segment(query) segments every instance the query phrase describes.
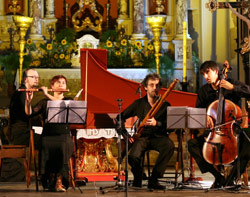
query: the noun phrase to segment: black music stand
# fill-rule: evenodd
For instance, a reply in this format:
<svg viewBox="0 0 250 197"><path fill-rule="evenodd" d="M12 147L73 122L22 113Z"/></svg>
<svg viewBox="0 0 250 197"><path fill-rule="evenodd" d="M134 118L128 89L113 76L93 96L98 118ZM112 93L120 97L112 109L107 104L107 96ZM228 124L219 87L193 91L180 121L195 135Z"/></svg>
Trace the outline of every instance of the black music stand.
<svg viewBox="0 0 250 197"><path fill-rule="evenodd" d="M74 124L85 124L86 122L87 106L87 102L85 101L64 100L63 100L58 100L54 101L48 101L47 106L47 119L45 120L47 123L51 123ZM75 182L76 172L76 168L74 171L74 177L71 177L73 181L74 182ZM74 142L75 150L77 150L77 144L78 143ZM75 131L73 138L76 139L76 133ZM74 161L76 158L76 156L74 152ZM81 193L82 193L81 189L78 187ZM85 180L87 183L87 178Z"/></svg>
<svg viewBox="0 0 250 197"><path fill-rule="evenodd" d="M186 137L186 168L189 172L190 175L192 171L192 169L188 168L189 164L188 149L188 129L197 129L206 128L206 109L204 108L195 108L183 106L184 107L168 107L167 110L167 128L170 129L180 129L184 130ZM184 185L183 181L181 185ZM182 133L179 134L182 135ZM176 186L178 185L177 183Z"/></svg>
<svg viewBox="0 0 250 197"><path fill-rule="evenodd" d="M47 106L47 118L46 122L53 123L75 124L85 124L87 111L87 102L85 101L64 100L63 100L59 100L55 101L48 101Z"/></svg>

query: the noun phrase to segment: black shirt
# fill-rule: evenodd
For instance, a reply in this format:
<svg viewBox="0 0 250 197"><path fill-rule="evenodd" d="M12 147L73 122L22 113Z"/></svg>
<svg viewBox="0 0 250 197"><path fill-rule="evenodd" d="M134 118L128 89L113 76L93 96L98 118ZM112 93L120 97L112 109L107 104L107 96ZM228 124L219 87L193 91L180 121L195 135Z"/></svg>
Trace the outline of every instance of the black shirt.
<svg viewBox="0 0 250 197"><path fill-rule="evenodd" d="M27 125L27 129L28 129L29 119L28 115L25 112L25 105L26 93L21 91L17 91L17 89L12 96L11 99L9 108L10 110L10 124L21 123L22 123L25 125ZM19 88L26 89L26 87L24 86L22 86Z"/></svg>
<svg viewBox="0 0 250 197"><path fill-rule="evenodd" d="M151 105L148 103L147 95L135 101L122 112L121 115L122 122L125 122L126 119L137 116L141 122L145 118L147 114L150 110L151 109ZM166 101L165 100L163 104L161 107L154 117L157 122L157 125L153 127L151 126L149 126L145 127L143 131L141 136L145 136L160 135L166 135L168 134L166 128L167 108L167 107L171 105ZM118 116L117 119L118 121Z"/></svg>
<svg viewBox="0 0 250 197"><path fill-rule="evenodd" d="M247 85L237 80L236 80L229 78L226 80L234 85L234 89L232 90L227 90L225 89L223 94L225 99L231 100L234 103L239 106L241 106L241 97L250 97L250 86ZM219 99L219 91L212 88L211 84L204 84L199 90L196 105L196 107L201 108L208 108L209 105L214 101L218 99Z"/></svg>

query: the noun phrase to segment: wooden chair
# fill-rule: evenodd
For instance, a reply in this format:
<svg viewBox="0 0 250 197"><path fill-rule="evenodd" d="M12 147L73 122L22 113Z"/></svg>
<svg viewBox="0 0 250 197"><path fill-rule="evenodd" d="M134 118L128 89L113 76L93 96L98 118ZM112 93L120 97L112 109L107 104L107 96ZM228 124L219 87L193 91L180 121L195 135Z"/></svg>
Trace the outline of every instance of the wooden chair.
<svg viewBox="0 0 250 197"><path fill-rule="evenodd" d="M38 191L38 177L35 159L35 154L34 137L33 130L30 130L30 143L29 147L28 147L24 145L1 145L0 148L0 174L2 165L3 164L2 159L7 158L19 158L23 160L23 162L25 170L26 178L26 184L28 189L30 185L30 173L31 161L35 162L34 163L35 178L36 184L36 191ZM29 148L28 153L27 155L27 148Z"/></svg>

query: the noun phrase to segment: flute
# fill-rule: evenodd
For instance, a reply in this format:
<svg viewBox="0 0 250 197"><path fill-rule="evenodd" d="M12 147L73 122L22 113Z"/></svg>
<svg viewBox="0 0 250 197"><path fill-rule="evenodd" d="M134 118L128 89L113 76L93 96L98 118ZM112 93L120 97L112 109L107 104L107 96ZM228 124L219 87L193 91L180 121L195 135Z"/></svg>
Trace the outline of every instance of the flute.
<svg viewBox="0 0 250 197"><path fill-rule="evenodd" d="M36 89L35 88L31 89L18 89L18 91L33 92L42 91L42 89L40 88ZM69 92L69 89L47 89L48 92Z"/></svg>

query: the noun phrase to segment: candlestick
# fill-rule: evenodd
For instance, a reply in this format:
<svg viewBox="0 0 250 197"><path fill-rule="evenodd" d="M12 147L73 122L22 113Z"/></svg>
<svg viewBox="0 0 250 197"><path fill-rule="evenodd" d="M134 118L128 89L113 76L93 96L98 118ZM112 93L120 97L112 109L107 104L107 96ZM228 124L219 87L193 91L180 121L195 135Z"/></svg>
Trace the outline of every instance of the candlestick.
<svg viewBox="0 0 250 197"><path fill-rule="evenodd" d="M187 58L187 48L186 50L187 44L187 24L185 20L183 23L183 82L187 82L186 70Z"/></svg>
<svg viewBox="0 0 250 197"><path fill-rule="evenodd" d="M14 16L13 15L13 20L18 30L19 34L19 43L20 47L19 56L19 62L20 64L19 69L20 75L19 77L20 81L19 81L21 85L22 75L22 70L24 58L22 57L25 55L24 50L26 41L25 39L26 33L33 21L33 18L29 17L21 16L16 16L18 15Z"/></svg>
<svg viewBox="0 0 250 197"><path fill-rule="evenodd" d="M153 42L155 49L155 53L156 69L158 75L159 73L160 55L161 57L160 48L161 46L160 37L162 33L162 29L164 26L166 22L166 16L162 15L154 15L156 16L151 16L147 18L147 21L153 33L154 39L154 44Z"/></svg>

